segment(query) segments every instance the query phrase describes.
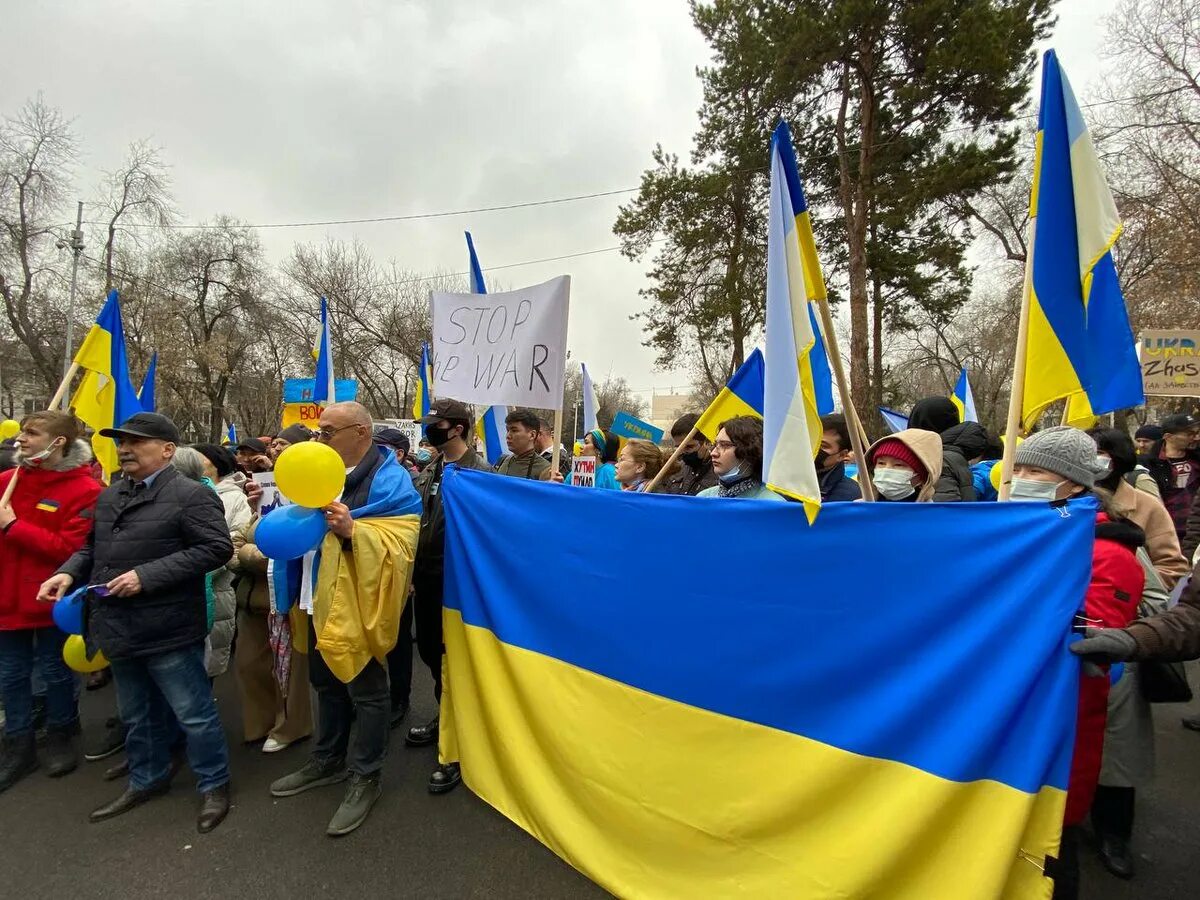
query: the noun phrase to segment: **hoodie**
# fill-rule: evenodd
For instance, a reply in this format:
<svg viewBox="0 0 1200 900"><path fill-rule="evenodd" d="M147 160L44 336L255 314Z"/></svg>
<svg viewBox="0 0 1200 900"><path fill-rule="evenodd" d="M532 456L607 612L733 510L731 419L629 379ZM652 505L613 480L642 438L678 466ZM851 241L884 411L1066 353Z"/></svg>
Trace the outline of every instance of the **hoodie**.
<svg viewBox="0 0 1200 900"><path fill-rule="evenodd" d="M910 428L887 436L875 442L867 452L869 467L873 469L876 448L885 440L900 440L920 459L927 471L926 481L918 488L914 502L933 502L938 481L942 474L942 455L940 436L927 430L915 429Z"/></svg>
<svg viewBox="0 0 1200 900"><path fill-rule="evenodd" d="M908 427L937 432L942 438L944 458L941 477L933 499L938 502L973 501L976 496L969 460L986 452L987 444L986 432L976 423L959 423L959 411L947 397L931 397L919 401L913 408Z"/></svg>

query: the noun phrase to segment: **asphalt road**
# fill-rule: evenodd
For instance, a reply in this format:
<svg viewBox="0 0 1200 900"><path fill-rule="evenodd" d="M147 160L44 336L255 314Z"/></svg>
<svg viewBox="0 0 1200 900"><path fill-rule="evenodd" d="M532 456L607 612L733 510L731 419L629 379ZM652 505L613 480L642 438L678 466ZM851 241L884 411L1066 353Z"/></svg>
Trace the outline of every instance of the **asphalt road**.
<svg viewBox="0 0 1200 900"><path fill-rule="evenodd" d="M39 771L0 797L0 896L33 900L90 900L94 898L213 898L398 897L459 898L584 898L609 896L462 787L448 795L433 798L424 788L435 761L434 749L407 750L397 738L385 767L385 792L366 824L356 833L337 840L326 837L323 829L341 799L341 785L282 800L269 797L268 783L304 763L305 744L271 756L240 744L233 745L234 807L225 823L209 836L197 835L194 825L196 797L186 771L170 794L120 818L94 826L87 822L88 811L114 797L121 787L101 781L107 761L87 764L66 779L54 782ZM1140 801L1137 843L1139 872L1132 883L1115 880L1085 856L1084 900L1165 900L1200 897L1200 734L1185 731L1177 724L1185 709L1163 706L1158 712L1159 778ZM217 695L229 735L240 736L236 689L232 674L217 680ZM83 695L84 726L94 732L114 703L112 688ZM430 681L418 662L414 688L414 721L423 721L434 712Z"/></svg>

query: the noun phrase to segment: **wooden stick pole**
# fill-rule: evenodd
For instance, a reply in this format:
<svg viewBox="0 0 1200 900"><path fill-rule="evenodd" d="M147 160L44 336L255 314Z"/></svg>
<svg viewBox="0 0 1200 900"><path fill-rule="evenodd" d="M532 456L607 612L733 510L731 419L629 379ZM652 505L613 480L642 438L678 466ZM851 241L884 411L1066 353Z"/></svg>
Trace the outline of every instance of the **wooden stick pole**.
<svg viewBox="0 0 1200 900"><path fill-rule="evenodd" d="M71 382L78 371L80 367L78 362L74 361L67 370L57 390L48 405L47 409L56 409L66 394Z"/></svg>
<svg viewBox="0 0 1200 900"><path fill-rule="evenodd" d="M563 421L563 411L561 403L555 410L553 425L553 441L551 467L551 474L559 472L559 467L561 452L561 446L559 437L562 429Z"/></svg>
<svg viewBox="0 0 1200 900"><path fill-rule="evenodd" d="M664 479L667 473L677 460L682 453L682 447L699 434L698 428L693 427L685 439L678 444L671 455L659 471L646 486L644 490L645 493L651 493Z"/></svg>
<svg viewBox="0 0 1200 900"><path fill-rule="evenodd" d="M1010 497L1017 438L1021 429L1021 411L1023 404L1024 385L1026 372L1028 332L1031 297L1032 260L1027 265L1023 288L1016 345L1009 407L1006 426L999 495L1000 501L1007 501ZM1029 247L1033 245L1031 222Z"/></svg>
<svg viewBox="0 0 1200 900"><path fill-rule="evenodd" d="M832 366L858 467L860 489L864 500L871 501L875 500L874 486L871 481L866 455L867 444L865 432L854 406L841 357L827 300L823 298L814 301L819 311L827 352Z"/></svg>

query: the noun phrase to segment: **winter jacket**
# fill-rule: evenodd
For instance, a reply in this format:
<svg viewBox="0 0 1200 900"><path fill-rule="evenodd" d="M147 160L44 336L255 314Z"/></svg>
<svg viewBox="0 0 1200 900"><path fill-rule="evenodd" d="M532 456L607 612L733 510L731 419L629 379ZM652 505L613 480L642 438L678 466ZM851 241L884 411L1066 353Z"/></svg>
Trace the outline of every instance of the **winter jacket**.
<svg viewBox="0 0 1200 900"><path fill-rule="evenodd" d="M1101 511L1097 516L1091 578L1085 595L1083 612L1086 617L1099 623L1099 627L1124 628L1134 617L1141 598L1145 577L1136 555L1137 550L1144 542L1144 533L1137 525L1125 519L1115 518L1115 512ZM1075 825L1081 823L1091 805L1101 769L1110 683L1108 671L1090 674L1085 671L1080 680L1075 744L1070 775L1064 825Z"/></svg>
<svg viewBox="0 0 1200 900"><path fill-rule="evenodd" d="M718 480L712 466L711 456L706 455L701 458L699 467L695 468L687 463L682 463L676 472L664 479L659 489L660 493L675 495L695 496L705 489L717 486Z"/></svg>
<svg viewBox="0 0 1200 900"><path fill-rule="evenodd" d="M1136 642L1136 649L1133 657L1134 661L1185 661L1200 658L1200 566L1193 573L1176 606L1163 613L1135 621L1126 629Z"/></svg>
<svg viewBox="0 0 1200 900"><path fill-rule="evenodd" d="M858 500L862 497L861 486L845 474L845 463L840 463L819 475L819 481L822 502L845 502Z"/></svg>
<svg viewBox="0 0 1200 900"><path fill-rule="evenodd" d="M444 569L445 535L445 521L440 492L440 487L446 463L443 457L440 456L415 479L413 485L421 497L422 511L419 536L416 553L415 571L424 577L440 577ZM469 449L454 465L467 469L487 471L491 470L485 459L473 449Z"/></svg>
<svg viewBox="0 0 1200 900"><path fill-rule="evenodd" d="M1164 443L1160 441L1153 446L1148 454L1139 458L1139 463L1145 466L1158 485L1160 496L1164 505L1174 521L1177 534L1182 544L1187 540L1187 522L1193 508L1195 498L1200 492L1192 493L1185 488L1177 485L1173 476L1172 462L1163 456ZM1188 460L1200 467L1200 451L1189 450L1183 458Z"/></svg>
<svg viewBox="0 0 1200 900"><path fill-rule="evenodd" d="M1198 492L1194 500L1185 525L1185 531L1181 541L1181 552L1188 562L1190 566L1196 554L1197 549L1200 545L1200 492Z"/></svg>
<svg viewBox="0 0 1200 900"><path fill-rule="evenodd" d="M995 466L999 464L1001 460L982 460L970 466L977 501L998 501L998 493L991 480L992 472Z"/></svg>
<svg viewBox="0 0 1200 900"><path fill-rule="evenodd" d="M1130 520L1141 528L1145 534L1145 546L1152 564L1168 591L1172 589L1177 581L1192 569L1181 552L1172 520L1160 500L1144 492L1131 487L1124 479L1119 479L1111 501L1113 509L1117 516Z"/></svg>
<svg viewBox="0 0 1200 900"><path fill-rule="evenodd" d="M237 605L234 586L235 574L225 566L214 572L212 582L214 605L213 626L209 636L211 650L208 666L208 675L214 678L227 670L236 627L236 611ZM215 490L223 505L227 527L231 535L250 522L253 515L241 486L229 479L216 484Z"/></svg>
<svg viewBox="0 0 1200 900"><path fill-rule="evenodd" d="M82 546L91 528L94 506L103 486L92 477L90 471L91 452L85 441L76 441L59 462L38 467L23 466L0 473L0 496L19 470L20 474L10 502L17 519L0 536L0 631L47 627L53 624L52 605L35 600L40 586L68 557Z"/></svg>
<svg viewBox="0 0 1200 900"><path fill-rule="evenodd" d="M229 562L233 549L221 502L212 490L169 466L159 471L150 487L124 478L107 487L96 503L94 525L85 544L58 571L72 576L76 585L103 583L125 572L136 570L142 589L131 597L90 597L85 613L85 634L110 660L160 654L204 642L207 632L205 575Z"/></svg>
<svg viewBox="0 0 1200 900"><path fill-rule="evenodd" d="M933 502L942 472L943 455L940 436L927 430L910 428L882 438L867 450L868 468L873 468L875 451L883 441L891 439L901 440L921 461L927 470L927 479L909 500L913 502ZM887 500L876 492L878 502Z"/></svg>
<svg viewBox="0 0 1200 900"><path fill-rule="evenodd" d="M973 480L968 463L974 456L966 456L962 447L943 438L943 456L942 473L933 498L934 502L949 502L974 500ZM958 410L947 397L930 397L918 401L912 409L909 420L909 428L930 431L942 436L954 433L965 425L971 425L983 432L976 423L960 423ZM986 444L986 434L984 434L983 444L975 455L981 455ZM974 433L969 431L967 440L969 444Z"/></svg>
<svg viewBox="0 0 1200 900"><path fill-rule="evenodd" d="M535 480L551 480L551 465L535 451L530 452L520 456L513 454L504 457L492 470L503 475Z"/></svg>

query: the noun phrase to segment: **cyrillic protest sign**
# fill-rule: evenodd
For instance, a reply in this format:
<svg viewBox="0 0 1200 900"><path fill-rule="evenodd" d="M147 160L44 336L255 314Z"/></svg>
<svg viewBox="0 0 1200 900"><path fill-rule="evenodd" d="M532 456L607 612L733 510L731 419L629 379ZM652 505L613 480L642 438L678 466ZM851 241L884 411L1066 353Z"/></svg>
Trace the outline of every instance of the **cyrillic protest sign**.
<svg viewBox="0 0 1200 900"><path fill-rule="evenodd" d="M263 473L256 473L252 475L253 480L262 486L262 493L258 507L260 514L265 516L273 510L282 506L291 505L291 501L287 499L277 487L273 471Z"/></svg>
<svg viewBox="0 0 1200 900"><path fill-rule="evenodd" d="M284 380L283 395L284 404L281 423L281 427L286 428L294 424L302 424L314 430L318 428L322 405L312 402L314 379L293 378ZM335 397L337 402L352 401L357 398L357 381L353 379L342 379L335 382Z"/></svg>
<svg viewBox="0 0 1200 900"><path fill-rule="evenodd" d="M594 487L595 479L596 461L594 457L574 457L572 462L571 485L578 486Z"/></svg>
<svg viewBox="0 0 1200 900"><path fill-rule="evenodd" d="M1149 330L1142 333L1140 352L1144 393L1149 396L1174 396L1195 397L1200 396L1200 331L1174 330Z"/></svg>
<svg viewBox="0 0 1200 900"><path fill-rule="evenodd" d="M495 404L555 409L561 406L564 380L570 276L560 276L542 284L509 292L482 294L432 293L431 300L433 319L433 395L483 405Z"/></svg>
<svg viewBox="0 0 1200 900"><path fill-rule="evenodd" d="M660 443L664 436L664 431L625 412L618 412L610 430L617 435L625 438L646 440L656 444Z"/></svg>

